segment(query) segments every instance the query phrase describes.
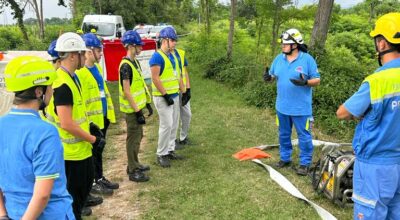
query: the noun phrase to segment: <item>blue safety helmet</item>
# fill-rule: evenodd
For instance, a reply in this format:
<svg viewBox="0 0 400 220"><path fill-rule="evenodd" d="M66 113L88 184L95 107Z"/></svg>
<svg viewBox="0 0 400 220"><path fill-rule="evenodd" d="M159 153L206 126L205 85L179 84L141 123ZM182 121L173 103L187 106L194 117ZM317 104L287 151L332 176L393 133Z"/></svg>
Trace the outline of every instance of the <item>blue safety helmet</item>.
<svg viewBox="0 0 400 220"><path fill-rule="evenodd" d="M50 61L52 61L56 60L60 58L58 52L56 51L55 50L56 45L57 41L58 40L53 40L55 41L52 41L48 48L47 53L51 56Z"/></svg>
<svg viewBox="0 0 400 220"><path fill-rule="evenodd" d="M144 44L141 39L140 35L135 31L132 30L126 31L122 37L122 43L125 45L144 45Z"/></svg>
<svg viewBox="0 0 400 220"><path fill-rule="evenodd" d="M167 27L163 29L162 29L159 34L159 36L160 38L176 40L178 39L175 29L172 27Z"/></svg>
<svg viewBox="0 0 400 220"><path fill-rule="evenodd" d="M82 39L84 40L86 47L102 48L102 44L100 40L95 34L91 33L87 33L83 35L82 34Z"/></svg>

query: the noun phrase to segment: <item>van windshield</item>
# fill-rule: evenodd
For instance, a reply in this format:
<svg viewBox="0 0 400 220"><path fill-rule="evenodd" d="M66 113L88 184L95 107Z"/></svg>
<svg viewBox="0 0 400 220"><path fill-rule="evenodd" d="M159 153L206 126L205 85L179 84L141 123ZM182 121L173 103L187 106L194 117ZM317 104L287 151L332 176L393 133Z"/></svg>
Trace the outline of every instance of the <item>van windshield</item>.
<svg viewBox="0 0 400 220"><path fill-rule="evenodd" d="M109 36L114 36L115 30L115 24L111 23L102 23L90 22L87 22L83 23L82 29L84 33L90 33L92 28L96 30L96 34L102 36L102 37Z"/></svg>

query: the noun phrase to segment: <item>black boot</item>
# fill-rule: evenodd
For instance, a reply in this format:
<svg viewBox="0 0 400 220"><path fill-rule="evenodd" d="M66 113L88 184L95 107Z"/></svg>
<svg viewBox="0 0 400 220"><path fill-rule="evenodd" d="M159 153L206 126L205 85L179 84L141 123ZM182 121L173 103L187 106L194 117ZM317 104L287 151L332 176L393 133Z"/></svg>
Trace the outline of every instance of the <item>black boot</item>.
<svg viewBox="0 0 400 220"><path fill-rule="evenodd" d="M171 166L170 162L169 155L165 155L161 156L157 156L157 162L161 167L166 168Z"/></svg>
<svg viewBox="0 0 400 220"><path fill-rule="evenodd" d="M138 169L136 169L136 170L129 174L129 179L130 181L139 182L145 182L149 181L150 178L143 173L145 172L143 172Z"/></svg>

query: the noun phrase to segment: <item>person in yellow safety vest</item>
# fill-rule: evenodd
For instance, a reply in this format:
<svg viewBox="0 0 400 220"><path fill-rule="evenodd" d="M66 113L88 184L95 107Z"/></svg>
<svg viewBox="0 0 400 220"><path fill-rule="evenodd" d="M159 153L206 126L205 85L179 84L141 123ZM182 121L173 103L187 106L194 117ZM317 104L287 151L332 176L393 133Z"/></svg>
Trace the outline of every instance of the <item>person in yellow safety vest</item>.
<svg viewBox="0 0 400 220"><path fill-rule="evenodd" d="M82 94L82 89L79 79L75 73L76 70L82 68L85 61L84 53L87 49L83 40L79 35L75 33L68 32L63 34L57 39L56 48L61 60L61 65L57 72L57 78L53 84L53 88L54 92L49 104L48 111L48 119L56 125L64 148L64 156L67 178L67 188L73 199L73 210L76 219L81 219L81 215L87 215L91 213L90 208L83 209L86 200L91 189L94 177L93 178L92 144L97 147L102 148L105 144L105 139L100 135L95 136L89 133L89 121L85 104Z"/></svg>
<svg viewBox="0 0 400 220"><path fill-rule="evenodd" d="M52 41L48 48L47 52L50 56L49 62L50 61L51 61L53 66L56 71L60 66L61 65L60 58L57 51L55 51L56 44L57 40L53 40L55 41ZM100 197L97 197L90 194L89 195L85 204L87 206L92 206L101 204L104 200ZM45 104L48 105L48 104L53 93L53 89L49 86L47 90L46 91L45 100ZM43 114L41 114L42 119L47 120L46 115L47 107L46 108L42 110ZM84 213L87 213L87 211L85 208L86 212Z"/></svg>
<svg viewBox="0 0 400 220"><path fill-rule="evenodd" d="M400 13L389 13L382 16L376 21L374 29L369 34L373 37L378 60L380 66L374 73L367 76L357 91L339 107L336 113L339 119L359 121L355 131L352 145L356 158L353 171L353 190L352 199L354 203L354 212L353 219L377 220L382 219L400 219L400 137L399 133L400 127Z"/></svg>
<svg viewBox="0 0 400 220"><path fill-rule="evenodd" d="M177 40L177 36L173 27L166 27L160 31L161 45L160 49L153 54L149 62L151 68L152 80L152 93L155 106L159 114L159 135L157 151L157 163L164 168L171 166L170 160L177 160L184 159L183 157L175 153L176 141L176 135L179 121L179 107L180 103L179 98L179 92L186 93L186 89L183 84L179 70L178 61L171 51L174 51Z"/></svg>
<svg viewBox="0 0 400 220"><path fill-rule="evenodd" d="M190 124L192 114L190 105L191 93L189 76L188 71L188 62L185 55L186 55L185 51L180 49L175 49L173 52L178 61L179 66L179 70L181 74L183 83L186 89L186 93L180 93L180 98L181 102L180 109L180 115L181 129L178 133L178 138L177 142L179 147L183 148L184 144L185 145L191 144L189 140L188 135Z"/></svg>
<svg viewBox="0 0 400 220"><path fill-rule="evenodd" d="M120 79L119 84L119 93L120 111L125 113L126 117L127 130L126 151L127 149L128 164L127 171L130 181L139 182L147 182L150 178L145 174L150 168L150 166L139 163L138 155L140 147L141 140L143 136L143 124L145 124L145 119L141 109L146 107L149 111L149 117L153 112L151 105L151 97L144 80L140 64L136 57L142 50L143 43L139 35L136 31L126 31L122 37L122 42L128 54L122 59L119 68L119 75Z"/></svg>
<svg viewBox="0 0 400 220"><path fill-rule="evenodd" d="M103 78L103 71L98 63L102 55L102 45L97 36L91 33L83 34L82 37L88 50L85 54L86 58L84 67L75 72L80 80L82 88L82 96L85 101L88 118L93 123L91 133L101 129L101 134L105 139L109 125L116 122L114 108L108 88ZM94 184L91 190L92 193L98 194L111 195L114 189L118 189L120 184L114 183L105 178L103 174L103 164L102 155L104 149L100 149L93 146L92 152L94 163Z"/></svg>
<svg viewBox="0 0 400 220"><path fill-rule="evenodd" d="M31 56L21 56L10 61L4 69L6 89L11 92L15 93L14 106L7 115L0 117L0 219L74 219L72 208L72 198L67 190L66 183L65 167L63 157L63 149L56 127L40 119L38 112L39 108L44 101L44 95L46 90L56 78L56 73L51 64L42 58Z"/></svg>

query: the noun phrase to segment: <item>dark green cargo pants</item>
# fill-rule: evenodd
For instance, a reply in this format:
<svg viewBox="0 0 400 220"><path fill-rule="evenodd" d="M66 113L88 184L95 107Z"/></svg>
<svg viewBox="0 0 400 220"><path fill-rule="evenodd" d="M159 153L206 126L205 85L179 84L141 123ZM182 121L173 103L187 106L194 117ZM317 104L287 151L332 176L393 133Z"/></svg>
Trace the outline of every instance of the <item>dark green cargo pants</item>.
<svg viewBox="0 0 400 220"><path fill-rule="evenodd" d="M126 113L127 135L126 147L128 162L128 166L129 172L133 172L137 167L138 169L140 162L139 164L138 153L139 153L140 145L143 135L143 126L139 124L137 122L135 113Z"/></svg>

